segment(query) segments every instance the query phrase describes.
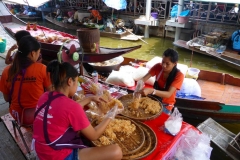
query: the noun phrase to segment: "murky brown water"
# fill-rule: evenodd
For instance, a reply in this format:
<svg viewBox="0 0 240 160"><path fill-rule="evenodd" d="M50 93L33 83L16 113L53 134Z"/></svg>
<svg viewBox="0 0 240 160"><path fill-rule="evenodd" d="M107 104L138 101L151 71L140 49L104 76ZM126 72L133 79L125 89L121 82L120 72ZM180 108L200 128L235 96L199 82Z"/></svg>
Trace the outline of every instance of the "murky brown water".
<svg viewBox="0 0 240 160"><path fill-rule="evenodd" d="M136 59L149 60L156 56L161 56L164 51L168 48L173 48L177 50L179 54L179 63L185 64L190 66L190 62L192 54L192 52L188 50L179 48L172 45L173 41L168 39L159 38L153 37L144 40L150 44L146 44L141 41L137 41L137 42L121 40L113 39L109 38L101 37L100 42L100 46L104 47L117 48L128 47L138 45L143 45L140 49L124 55L124 56ZM196 53L194 53L192 59L192 67L207 70L230 74L237 77L240 77L240 72L237 70L229 67L221 61L211 57ZM38 24L57 30L63 31L71 34L76 35L75 31L64 29L46 22L39 21ZM231 131L236 134L240 132L240 123L220 123L225 127ZM217 149L215 149L212 154L211 159L217 160L222 159L230 159L226 155ZM202 122L198 120L188 119L184 118L184 122L185 121L195 126Z"/></svg>

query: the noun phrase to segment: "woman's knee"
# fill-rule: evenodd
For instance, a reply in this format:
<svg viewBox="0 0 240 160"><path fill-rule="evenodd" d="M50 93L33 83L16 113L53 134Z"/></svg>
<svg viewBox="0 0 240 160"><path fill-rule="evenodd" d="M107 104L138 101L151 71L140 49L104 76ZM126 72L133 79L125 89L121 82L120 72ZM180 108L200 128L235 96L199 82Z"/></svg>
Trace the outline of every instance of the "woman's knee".
<svg viewBox="0 0 240 160"><path fill-rule="evenodd" d="M122 156L122 150L119 146L119 145L114 144L113 146L112 144L112 153L114 158L117 159L122 159L123 154Z"/></svg>

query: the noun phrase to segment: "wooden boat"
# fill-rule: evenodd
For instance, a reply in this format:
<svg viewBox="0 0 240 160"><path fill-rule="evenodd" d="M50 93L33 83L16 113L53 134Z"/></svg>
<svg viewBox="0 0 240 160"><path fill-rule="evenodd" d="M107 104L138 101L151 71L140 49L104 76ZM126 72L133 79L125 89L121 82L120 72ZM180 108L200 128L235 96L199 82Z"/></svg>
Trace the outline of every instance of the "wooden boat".
<svg viewBox="0 0 240 160"><path fill-rule="evenodd" d="M139 40L139 38L143 38L143 36L139 36L137 35L135 36L130 34L129 32L125 31L121 33L114 33L109 31L109 32L102 30L100 30L100 36L103 37L107 37L111 38L124 40L135 41ZM80 28L84 28L87 26L83 25L80 25L64 23L50 16L46 15L44 18L48 21L54 24L67 29L75 30L75 31Z"/></svg>
<svg viewBox="0 0 240 160"><path fill-rule="evenodd" d="M228 50L228 49L221 54L220 54L216 52L208 53L192 47L190 47L186 44L187 42L183 40L178 40L172 43L175 45L175 46L183 48L194 51L195 52L210 56L216 57L218 59L222 61L227 65L236 69L240 70L240 56L237 52L232 50Z"/></svg>
<svg viewBox="0 0 240 160"><path fill-rule="evenodd" d="M54 43L48 41L49 39L47 36L50 34L52 34L60 36L63 38L68 39L73 39L74 41L68 43L64 48L65 50L69 49L72 44L76 45L76 47L80 45L79 44L76 36L71 35L63 32L61 32L37 25L37 31L33 31L33 25L31 25L29 31L31 35L36 36L36 34L42 34L44 38L44 41L40 40L41 46L41 52L43 59L44 60L49 61L55 59L57 59L57 54L61 48L62 44ZM79 52L80 56L80 59L84 62L99 62L111 59L120 56L120 55L128 53L141 47L141 45L125 48L110 48L100 47L99 50L100 50L99 54L86 53L82 54L83 53ZM3 26L10 35L14 37L14 34L19 30L26 30L27 26L27 24L11 14L3 3L0 3L0 8L1 8L3 12L5 7L5 15L0 16L0 20L4 20L6 21L1 21Z"/></svg>
<svg viewBox="0 0 240 160"><path fill-rule="evenodd" d="M199 100L180 98L176 98L176 102L175 106L179 109L183 116L195 119L199 119L204 120L210 117L220 122L240 122L240 79L232 76L226 73L219 73L211 71L201 70L198 76L197 81L201 88L202 96L205 100ZM146 63L146 61L140 60L136 60L129 58L125 57L123 63L120 65L130 65L129 61L130 62L141 63ZM136 87L128 88L128 89L133 91ZM88 71L89 69L86 64L85 66ZM103 74L104 77L108 74ZM146 85L146 87L152 87L147 85ZM91 73L91 67L90 70Z"/></svg>
<svg viewBox="0 0 240 160"><path fill-rule="evenodd" d="M57 19L47 15L43 17L45 18L44 19L58 26L68 29L75 30L75 31L80 28L84 26L82 25L78 26L73 24L64 23L60 21L57 20Z"/></svg>
<svg viewBox="0 0 240 160"><path fill-rule="evenodd" d="M20 14L19 14L15 16L21 19L28 20L34 20L41 19L41 17L39 16L32 16Z"/></svg>
<svg viewBox="0 0 240 160"><path fill-rule="evenodd" d="M201 132L207 134L210 138L211 136L211 141L223 151L230 157L234 160L238 160L240 156L240 146L239 139L240 133L237 135L231 132L215 121L211 118L209 118L197 126L197 127Z"/></svg>
<svg viewBox="0 0 240 160"><path fill-rule="evenodd" d="M142 45L137 45L139 46L135 46L126 48L112 48L100 47L99 50L99 54L93 53L86 53L82 54L82 52L78 51L80 58L83 62L100 62L111 59L130 52L140 48L141 46ZM40 42L41 44L41 52L43 59L43 60L50 61L54 59L57 59L57 54L61 48L62 44L57 44L44 42ZM41 26L37 26L37 30L45 34L57 33L57 34L62 36L66 38L66 37L74 40L74 41L67 43L65 47L63 48L68 50L70 50L69 49L71 45L76 45L74 46L79 47L79 43L75 41L78 41L76 36L74 36L66 33L53 30ZM3 24L5 28L12 36L19 30L24 30L26 29L26 25L17 27L12 25L13 24ZM35 31L30 30L30 33L33 35Z"/></svg>

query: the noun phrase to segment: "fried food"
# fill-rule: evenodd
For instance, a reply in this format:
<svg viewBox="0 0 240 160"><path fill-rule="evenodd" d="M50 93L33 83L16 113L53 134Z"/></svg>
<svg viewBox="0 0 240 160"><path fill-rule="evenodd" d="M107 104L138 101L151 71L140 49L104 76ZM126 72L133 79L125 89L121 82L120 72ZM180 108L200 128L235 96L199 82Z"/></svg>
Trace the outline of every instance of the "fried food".
<svg viewBox="0 0 240 160"><path fill-rule="evenodd" d="M122 105L121 101L118 100L111 97L110 93L106 90L103 91L103 96L102 94L101 99L102 99L104 100L99 103L99 108L101 108L101 110L103 113L104 114L105 114L116 105L117 105L119 109L123 109L123 103Z"/></svg>
<svg viewBox="0 0 240 160"><path fill-rule="evenodd" d="M108 125L106 129L103 134L105 136L101 136L99 139L102 145L107 145L111 143L110 141L114 141L116 142L117 140L124 141L124 138L131 136L131 135L136 129L136 125L130 122L132 121L128 120L118 119L113 119Z"/></svg>
<svg viewBox="0 0 240 160"><path fill-rule="evenodd" d="M138 118L141 114L136 111L141 108L142 108L146 114L150 113L151 114L155 114L159 112L161 108L161 107L157 101L150 99L152 98L146 97L144 97L139 99L137 98L133 100L133 101L129 103L128 107L132 112L132 114L137 116Z"/></svg>

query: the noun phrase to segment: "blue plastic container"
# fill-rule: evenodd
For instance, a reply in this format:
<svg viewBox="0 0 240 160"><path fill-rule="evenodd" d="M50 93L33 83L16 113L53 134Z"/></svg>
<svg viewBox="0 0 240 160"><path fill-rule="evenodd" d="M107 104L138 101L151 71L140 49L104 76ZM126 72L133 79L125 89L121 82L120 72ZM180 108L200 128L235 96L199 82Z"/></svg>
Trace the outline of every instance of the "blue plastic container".
<svg viewBox="0 0 240 160"><path fill-rule="evenodd" d="M157 19L158 17L158 13L156 12L152 12L151 15L154 19Z"/></svg>
<svg viewBox="0 0 240 160"><path fill-rule="evenodd" d="M6 49L6 39L2 39L3 42L0 42L0 53L4 53Z"/></svg>

